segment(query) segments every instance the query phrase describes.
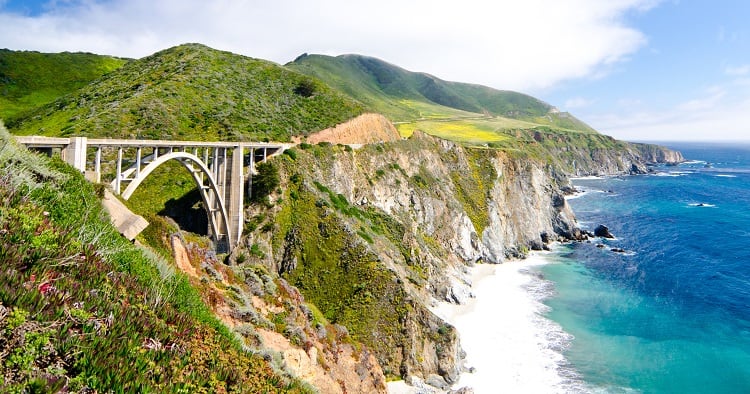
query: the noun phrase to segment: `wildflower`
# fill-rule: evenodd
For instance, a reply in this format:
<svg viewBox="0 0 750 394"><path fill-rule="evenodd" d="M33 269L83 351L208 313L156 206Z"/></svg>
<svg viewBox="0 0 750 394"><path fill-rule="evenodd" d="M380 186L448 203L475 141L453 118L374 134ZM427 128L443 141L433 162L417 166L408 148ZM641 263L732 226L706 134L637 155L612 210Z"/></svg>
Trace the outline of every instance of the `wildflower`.
<svg viewBox="0 0 750 394"><path fill-rule="evenodd" d="M46 296L47 295L55 290L54 286L49 282L42 282L38 287L38 291L44 295Z"/></svg>

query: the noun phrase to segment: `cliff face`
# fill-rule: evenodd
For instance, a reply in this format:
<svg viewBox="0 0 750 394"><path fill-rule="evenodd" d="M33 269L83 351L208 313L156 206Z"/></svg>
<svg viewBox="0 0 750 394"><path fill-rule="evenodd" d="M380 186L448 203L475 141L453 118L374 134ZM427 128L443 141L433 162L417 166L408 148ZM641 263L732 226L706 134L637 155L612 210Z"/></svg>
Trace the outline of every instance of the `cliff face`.
<svg viewBox="0 0 750 394"><path fill-rule="evenodd" d="M649 163L657 163L676 164L685 161L684 157L682 156L681 152L671 150L662 146L650 144L637 143L633 143L632 146L639 152L642 159L643 160Z"/></svg>
<svg viewBox="0 0 750 394"><path fill-rule="evenodd" d="M514 137L525 143L523 150L533 157L552 166L556 172L569 176L632 174L646 173L648 164L674 164L684 161L681 154L664 147L656 145L632 143L616 140L611 137L596 133L557 132L552 130L520 130L515 132Z"/></svg>
<svg viewBox="0 0 750 394"><path fill-rule="evenodd" d="M428 310L435 300L461 302L471 294L465 268L478 262L499 263L510 257L522 257L530 250L543 248L547 242L583 238L562 192L569 186L567 175L629 173L655 158L661 160L678 157L655 150L644 161L640 149L618 146L590 151L578 147L562 146L558 149L577 163L566 168L534 156L513 154L493 149L469 148L417 132L410 139L366 145L359 149L325 143L297 148L275 160L282 186L266 203L250 207L247 216L252 224L244 246L233 253L245 264L263 265L299 289L302 296L317 307L327 323L346 326L352 339L373 351L386 376L414 376L452 383L460 373L462 353L455 330Z"/></svg>

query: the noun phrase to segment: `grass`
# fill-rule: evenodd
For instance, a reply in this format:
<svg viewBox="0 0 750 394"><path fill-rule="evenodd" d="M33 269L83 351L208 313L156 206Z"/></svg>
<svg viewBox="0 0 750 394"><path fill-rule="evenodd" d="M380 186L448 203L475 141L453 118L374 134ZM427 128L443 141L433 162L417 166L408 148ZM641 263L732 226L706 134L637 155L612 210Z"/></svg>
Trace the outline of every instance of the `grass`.
<svg viewBox="0 0 750 394"><path fill-rule="evenodd" d="M100 77L121 67L125 64L128 60L113 57L96 55L88 53L71 53L67 52L52 54L42 53L31 51L13 51L5 49L0 49L0 119L9 119L32 109L52 102L59 97L79 89Z"/></svg>

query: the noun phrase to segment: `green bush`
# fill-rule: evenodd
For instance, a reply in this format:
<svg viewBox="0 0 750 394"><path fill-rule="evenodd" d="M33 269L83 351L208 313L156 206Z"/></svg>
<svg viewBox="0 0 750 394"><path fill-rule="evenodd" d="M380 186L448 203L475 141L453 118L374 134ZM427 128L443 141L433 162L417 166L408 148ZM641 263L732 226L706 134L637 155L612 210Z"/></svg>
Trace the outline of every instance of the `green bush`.
<svg viewBox="0 0 750 394"><path fill-rule="evenodd" d="M258 173L252 177L252 188L251 201L260 202L264 200L268 196L279 186L280 182L278 169L270 160L257 165L256 169Z"/></svg>

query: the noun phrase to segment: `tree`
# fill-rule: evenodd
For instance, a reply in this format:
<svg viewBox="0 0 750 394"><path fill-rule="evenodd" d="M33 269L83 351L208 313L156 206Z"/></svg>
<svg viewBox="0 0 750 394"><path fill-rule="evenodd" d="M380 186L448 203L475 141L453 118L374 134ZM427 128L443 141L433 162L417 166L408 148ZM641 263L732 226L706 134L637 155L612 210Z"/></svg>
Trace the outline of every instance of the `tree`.
<svg viewBox="0 0 750 394"><path fill-rule="evenodd" d="M256 165L257 174L252 177L252 186L250 199L256 202L260 202L274 191L279 186L280 180L277 167L272 162L264 162Z"/></svg>

